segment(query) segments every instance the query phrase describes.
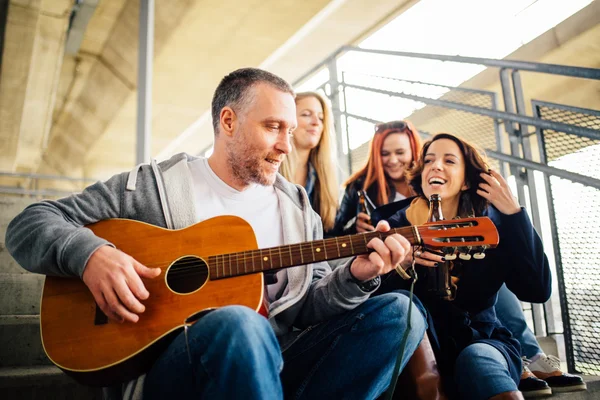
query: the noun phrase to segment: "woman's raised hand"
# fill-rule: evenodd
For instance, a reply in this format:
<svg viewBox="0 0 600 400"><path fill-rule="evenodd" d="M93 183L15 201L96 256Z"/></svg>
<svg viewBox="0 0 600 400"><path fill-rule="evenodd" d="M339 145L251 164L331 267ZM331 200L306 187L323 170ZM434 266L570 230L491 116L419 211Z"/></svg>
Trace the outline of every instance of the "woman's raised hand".
<svg viewBox="0 0 600 400"><path fill-rule="evenodd" d="M477 194L486 199L503 214L508 215L514 214L520 211L521 209L516 199L513 195L507 182L499 173L490 169L489 173L480 173L485 182L480 183L477 192Z"/></svg>

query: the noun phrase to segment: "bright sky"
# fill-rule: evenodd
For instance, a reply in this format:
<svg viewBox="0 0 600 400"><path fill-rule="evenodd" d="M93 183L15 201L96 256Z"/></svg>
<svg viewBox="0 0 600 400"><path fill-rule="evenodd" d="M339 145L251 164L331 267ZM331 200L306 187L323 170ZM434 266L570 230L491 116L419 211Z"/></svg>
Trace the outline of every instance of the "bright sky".
<svg viewBox="0 0 600 400"><path fill-rule="evenodd" d="M363 48L491 58L503 58L558 24L593 1L591 0L422 0L359 44ZM483 66L453 63L351 52L342 56L338 61L338 69L344 72L345 81L364 86L377 87L408 92L434 98L442 96L445 91L435 87L420 85L408 85L372 76L398 78L453 86L457 86L483 70ZM390 99L378 95L347 90L348 112L379 120L390 120L404 118L425 105L410 100ZM370 139L373 127L370 123L349 119L351 150ZM298 91L315 90L330 78L327 70L323 70L297 88Z"/></svg>

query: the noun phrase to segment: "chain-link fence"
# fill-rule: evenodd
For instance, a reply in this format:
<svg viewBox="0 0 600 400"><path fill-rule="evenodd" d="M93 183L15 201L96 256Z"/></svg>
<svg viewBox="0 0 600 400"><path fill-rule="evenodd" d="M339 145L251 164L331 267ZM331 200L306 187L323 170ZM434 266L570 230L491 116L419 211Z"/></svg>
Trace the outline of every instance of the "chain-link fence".
<svg viewBox="0 0 600 400"><path fill-rule="evenodd" d="M554 210L555 222L553 229L553 234L558 245L557 252L561 266L558 278L562 303L562 316L569 369L592 375L600 375L600 226L596 223L600 218L600 190L556 177L549 177L550 200ZM600 178L600 132L597 138L580 136L552 130L537 130L547 164L555 167L596 178ZM533 114L542 119L594 129L600 131L600 112L544 102L532 101Z"/></svg>
<svg viewBox="0 0 600 400"><path fill-rule="evenodd" d="M448 132L458 135L482 149L492 149L499 150L499 123L488 116L475 114L453 108L428 105L423 102L404 98L405 95L413 95L432 100L440 99L455 105L461 104L484 108L491 110L497 110L496 92L453 87L429 83L411 81L393 78L344 73L344 84L363 84L362 80L368 78L371 87L397 93L394 95L384 94L356 88L344 88L345 110L344 115L347 119L348 139L351 149L355 143L365 142L352 150L350 155L352 171L355 171L364 165L368 156L369 142L363 140L374 133L372 118L379 122L385 120L375 112L363 109L366 99L368 104L385 104L399 110L413 110L408 119L412 122L423 137L427 138L438 132ZM491 157L489 161L492 168L499 169L499 162Z"/></svg>

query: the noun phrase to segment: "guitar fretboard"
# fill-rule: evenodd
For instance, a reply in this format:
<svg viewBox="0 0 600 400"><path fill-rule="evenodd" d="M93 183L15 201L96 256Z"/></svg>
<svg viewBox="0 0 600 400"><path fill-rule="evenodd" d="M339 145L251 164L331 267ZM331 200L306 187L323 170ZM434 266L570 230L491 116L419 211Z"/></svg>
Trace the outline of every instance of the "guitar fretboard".
<svg viewBox="0 0 600 400"><path fill-rule="evenodd" d="M210 279L220 279L260 272L273 271L294 266L307 264L365 254L371 250L366 246L370 240L377 237L383 240L391 234L397 233L407 238L412 245L420 244L414 227L394 228L387 232L371 232L300 243L269 248L215 255L208 258L210 273Z"/></svg>

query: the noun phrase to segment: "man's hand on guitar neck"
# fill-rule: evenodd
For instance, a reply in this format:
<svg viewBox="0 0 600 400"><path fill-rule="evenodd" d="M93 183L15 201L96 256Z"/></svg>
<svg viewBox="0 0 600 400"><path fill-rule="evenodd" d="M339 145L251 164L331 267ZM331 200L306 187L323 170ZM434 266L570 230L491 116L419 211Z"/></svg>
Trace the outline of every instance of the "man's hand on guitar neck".
<svg viewBox="0 0 600 400"><path fill-rule="evenodd" d="M110 246L102 246L94 252L88 261L82 277L83 281L88 287L101 310L111 319L121 322L127 321L136 323L139 319L138 314L145 312L145 307L140 301L148 298L149 294L140 277L153 278L159 276L161 272L160 268L149 268L143 265L128 255Z"/></svg>
<svg viewBox="0 0 600 400"><path fill-rule="evenodd" d="M366 281L387 273L393 270L398 264L402 262L408 253L410 252L411 246L408 240L399 234L394 234L389 236L383 241L378 238L371 239L366 247L376 250L371 253L359 256L355 259L351 266L351 274L357 279L361 281ZM375 230L382 232L386 232L391 229L387 221L380 221Z"/></svg>

